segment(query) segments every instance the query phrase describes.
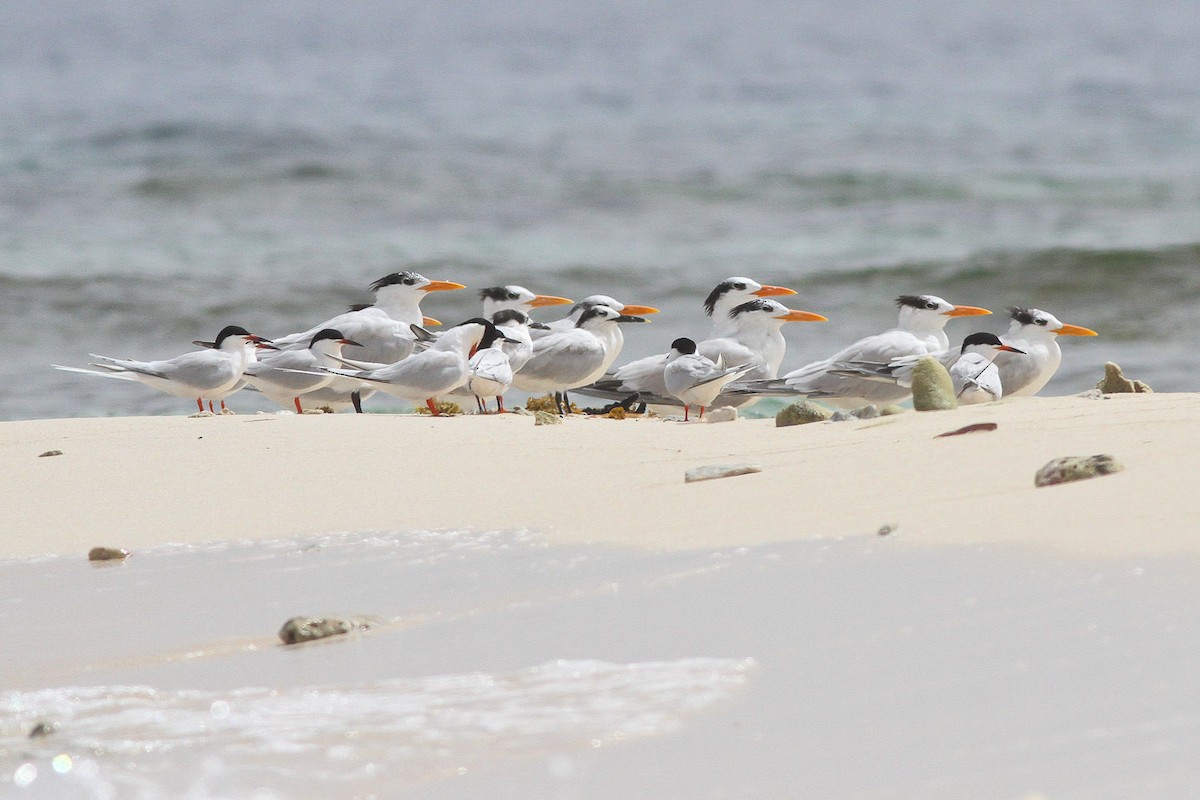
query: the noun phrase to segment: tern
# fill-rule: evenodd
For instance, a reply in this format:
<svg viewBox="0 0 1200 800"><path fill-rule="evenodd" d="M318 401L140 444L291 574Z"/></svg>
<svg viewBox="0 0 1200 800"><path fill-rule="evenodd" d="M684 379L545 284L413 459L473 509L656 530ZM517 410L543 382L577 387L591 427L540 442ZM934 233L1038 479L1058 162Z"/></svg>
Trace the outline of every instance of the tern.
<svg viewBox="0 0 1200 800"><path fill-rule="evenodd" d="M727 367L720 356L716 362L698 353L696 343L690 338L678 338L672 342L672 347L663 370L666 389L669 394L684 404L684 422L688 421L691 405L699 406L699 419L703 419L705 408L711 405L726 384L742 376L756 367L754 362Z"/></svg>
<svg viewBox="0 0 1200 800"><path fill-rule="evenodd" d="M424 401L434 415L438 415L434 401L438 395L447 393L465 383L468 377L468 364L472 349L489 347L498 338L506 338L506 334L489 321L481 318L472 318L446 331L425 350L391 364L365 369L321 368L325 372L357 380L391 395L414 402ZM358 362L347 359L338 359L354 368Z"/></svg>
<svg viewBox="0 0 1200 800"><path fill-rule="evenodd" d="M757 297L770 297L797 294L794 290L778 286L761 284L749 278L735 276L722 281L712 290L703 303L706 315L713 319L709 340L730 336L736 332L737 323L730 313L734 308ZM642 397L665 397L671 395L666 386L663 374L667 355L657 354L632 361L603 376L598 385L602 392L598 396L620 400L636 394ZM775 378L775 372L770 372L756 377Z"/></svg>
<svg viewBox="0 0 1200 800"><path fill-rule="evenodd" d="M1051 314L1037 308L1009 307L1011 321L1010 328L1002 337L1005 342L1023 350L1026 355L1016 356L1002 353L995 360L1005 396L1032 396L1042 389L1056 373L1061 363L1061 350L1057 341L1057 336L1098 336L1095 331L1080 326L1063 323Z"/></svg>
<svg viewBox="0 0 1200 800"><path fill-rule="evenodd" d="M152 361L141 361L90 354L96 361L90 364L95 370L52 365L57 369L124 380L134 380L174 396L195 399L200 412L204 411L204 403L224 398L241 381L250 357L247 351L248 345L269 344L270 340L251 333L244 328L231 325L223 328L216 338L214 347L186 353L171 359Z"/></svg>
<svg viewBox="0 0 1200 800"><path fill-rule="evenodd" d="M520 285L505 285L480 289L479 296L483 306L481 317L492 320L496 313L505 310L517 310L527 314L533 309L558 305L567 305L575 302L567 298L549 295L537 295Z"/></svg>
<svg viewBox="0 0 1200 800"><path fill-rule="evenodd" d="M623 342L618 329L619 323L646 322L643 317L621 313L608 305L596 303L581 311L574 326L568 329L553 331L534 342L532 358L514 376L513 385L526 392L535 393L554 392L559 414L566 414L570 407L567 391L591 383L605 371Z"/></svg>
<svg viewBox="0 0 1200 800"><path fill-rule="evenodd" d="M278 350L247 366L243 379L277 404L284 407L294 406L296 413L304 413L300 397L330 385L337 377L331 374L311 373L321 367L337 367L344 346L359 346L358 342L344 337L339 330L328 328L320 331L313 336L308 348L301 350ZM316 408L321 405L309 402L309 408Z"/></svg>
<svg viewBox="0 0 1200 800"><path fill-rule="evenodd" d="M946 366L951 377L956 397L962 406L1000 400L1004 394L999 372L994 362L998 355L1005 352L1025 355L1025 351L1007 344L994 334L986 332L978 332L965 337L960 349L930 355ZM829 372L834 375L892 383L911 392L913 369L922 356L907 356L891 360L888 364L871 364L864 362L844 362L836 365Z"/></svg>
<svg viewBox="0 0 1200 800"><path fill-rule="evenodd" d="M951 318L991 314L989 310L973 306L955 305L935 295L902 295L895 300L898 307L898 325L882 333L860 339L827 359L811 363L773 380L746 380L731 385L726 391L763 395L808 395L843 407L853 407L869 403L891 403L902 399L910 392L892 382L832 373L843 362L861 362L887 364L896 358L940 353L949 350L949 341L943 328Z"/></svg>
<svg viewBox="0 0 1200 800"><path fill-rule="evenodd" d="M715 363L720 360L727 364L745 364L753 366L744 377L748 379L767 379L775 376L785 354L786 342L781 331L782 326L789 322L827 322L827 317L811 312L791 309L771 298L758 298L743 303L730 310L727 315L728 334L698 343L698 352ZM600 380L580 391L590 395L622 400L630 396L629 388L622 381ZM661 393L640 388L637 396L639 401L659 405L679 405L678 400L667 391L664 380ZM743 394L735 398L723 393L709 406L744 405L755 401L755 397ZM668 356L659 356L660 370L665 368Z"/></svg>

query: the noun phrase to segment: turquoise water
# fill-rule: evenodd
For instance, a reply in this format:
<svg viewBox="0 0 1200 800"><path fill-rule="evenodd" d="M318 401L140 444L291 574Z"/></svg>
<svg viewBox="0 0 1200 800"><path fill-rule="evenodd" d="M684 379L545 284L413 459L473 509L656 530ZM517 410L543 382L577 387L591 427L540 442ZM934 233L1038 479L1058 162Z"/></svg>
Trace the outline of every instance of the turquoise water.
<svg viewBox="0 0 1200 800"><path fill-rule="evenodd" d="M1064 365L1049 394L1088 389L1110 358L1160 390L1195 390L1192 323L1200 306L1200 52L1200 3L1119 3L893 4L691 3L546 4L258 3L76 5L55 2L5 5L0 49L0 334L11 350L0 366L0 418L180 411L179 402L147 390L54 373L49 362L81 364L89 351L148 358L176 354L230 322L272 335L304 328L366 298L367 283L401 267L480 288L505 282L572 297L601 292L663 308L655 322L628 335L629 358L663 350L675 336L705 334L699 301L720 278L739 274L801 290L793 305L826 314L830 324L793 326L785 368L797 366L890 323L895 294L925 291L999 311L1011 304L1037 306L1103 333L1099 340L1066 342ZM431 297L425 308L448 322L476 312L471 292Z"/></svg>

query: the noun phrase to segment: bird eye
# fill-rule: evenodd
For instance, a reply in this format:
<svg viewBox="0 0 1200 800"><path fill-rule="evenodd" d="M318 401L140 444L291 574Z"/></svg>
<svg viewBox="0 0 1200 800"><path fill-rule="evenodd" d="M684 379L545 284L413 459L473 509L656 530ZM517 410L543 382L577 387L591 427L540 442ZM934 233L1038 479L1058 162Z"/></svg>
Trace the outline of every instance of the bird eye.
<svg viewBox="0 0 1200 800"><path fill-rule="evenodd" d="M734 284L734 288L738 290L743 290L746 288L746 284L740 282Z"/></svg>
<svg viewBox="0 0 1200 800"><path fill-rule="evenodd" d="M1039 318L1035 320L1036 324L1040 325L1041 326L1046 326L1048 321L1047 319L1043 318Z"/></svg>
<svg viewBox="0 0 1200 800"><path fill-rule="evenodd" d="M930 301L926 303L926 308L929 309L936 309L937 307L937 303L932 301Z"/></svg>

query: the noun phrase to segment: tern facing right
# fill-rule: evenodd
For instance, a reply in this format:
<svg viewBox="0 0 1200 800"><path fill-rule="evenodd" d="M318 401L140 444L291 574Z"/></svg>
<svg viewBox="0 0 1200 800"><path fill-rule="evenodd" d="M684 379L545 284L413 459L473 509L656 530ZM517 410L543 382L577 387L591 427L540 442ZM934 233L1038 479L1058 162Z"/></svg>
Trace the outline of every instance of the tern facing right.
<svg viewBox="0 0 1200 800"><path fill-rule="evenodd" d="M951 318L991 314L989 310L978 307L952 304L939 297L931 295L902 295L895 300L898 307L898 325L888 331L861 339L828 358L791 371L779 379L762 381L746 381L730 387L732 391L766 395L808 395L836 405L854 407L869 403L893 403L910 394L908 390L891 382L838 374L837 367L843 362L862 362L886 364L899 357L930 355L949 350L949 341L943 328Z"/></svg>
<svg viewBox="0 0 1200 800"><path fill-rule="evenodd" d="M1013 306L1008 309L1012 320L1009 330L1002 336L1006 342L1026 352L1022 357L1001 353L995 360L1005 396L1032 396L1042 389L1056 373L1061 363L1062 354L1057 340L1057 336L1098 336L1095 330L1063 323L1051 314L1038 309Z"/></svg>
<svg viewBox="0 0 1200 800"><path fill-rule="evenodd" d="M115 358L92 354L98 361L90 364L99 369L91 370L54 365L57 369L125 380L132 379L176 397L195 399L200 411L204 412L204 401L223 398L242 378L249 360L247 347L270 341L241 327L231 325L222 329L215 340L215 347L186 353L171 359L148 361Z"/></svg>
<svg viewBox="0 0 1200 800"><path fill-rule="evenodd" d="M705 408L711 405L726 384L755 369L758 364L754 361L729 367L724 364L723 358L719 356L716 362L697 352L697 344L692 340L685 337L674 340L663 371L667 391L684 405L684 421L688 422L691 404L699 406L699 419L703 419Z"/></svg>

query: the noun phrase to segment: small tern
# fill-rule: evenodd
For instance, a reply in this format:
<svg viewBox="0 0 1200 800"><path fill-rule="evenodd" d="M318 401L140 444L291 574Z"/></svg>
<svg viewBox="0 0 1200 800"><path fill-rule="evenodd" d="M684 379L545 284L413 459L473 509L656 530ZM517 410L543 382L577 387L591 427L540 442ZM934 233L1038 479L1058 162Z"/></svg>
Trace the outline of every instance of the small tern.
<svg viewBox="0 0 1200 800"><path fill-rule="evenodd" d="M244 328L231 325L221 329L215 341L215 347L186 353L171 359L148 361L115 358L93 354L95 361L90 364L94 369L84 369L54 365L57 369L124 380L134 380L174 396L196 400L199 411L204 412L204 403L224 398L241 381L249 359L247 347L259 344L270 344L270 340L251 333Z"/></svg>
<svg viewBox="0 0 1200 800"><path fill-rule="evenodd" d="M703 419L705 408L711 405L726 384L742 376L756 367L754 362L727 367L720 356L716 362L698 353L696 343L688 338L678 338L672 344L663 372L667 392L684 405L684 422L688 421L691 405L699 406L699 419Z"/></svg>
<svg viewBox="0 0 1200 800"><path fill-rule="evenodd" d="M247 366L244 377L246 382L256 388L275 403L285 408L293 405L297 414L303 413L301 397L331 384L338 377L330 374L312 373L323 367L337 367L344 346L359 346L356 341L346 338L338 330L330 328L321 330L313 336L308 348L301 350L278 350ZM309 408L317 408L321 405L309 403Z"/></svg>

